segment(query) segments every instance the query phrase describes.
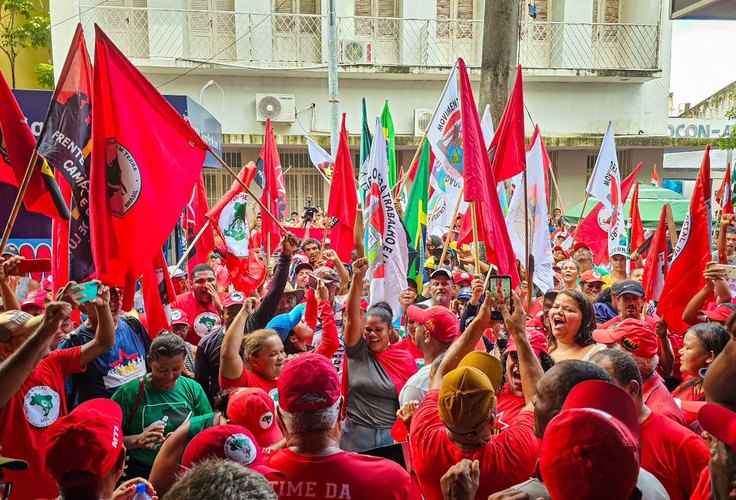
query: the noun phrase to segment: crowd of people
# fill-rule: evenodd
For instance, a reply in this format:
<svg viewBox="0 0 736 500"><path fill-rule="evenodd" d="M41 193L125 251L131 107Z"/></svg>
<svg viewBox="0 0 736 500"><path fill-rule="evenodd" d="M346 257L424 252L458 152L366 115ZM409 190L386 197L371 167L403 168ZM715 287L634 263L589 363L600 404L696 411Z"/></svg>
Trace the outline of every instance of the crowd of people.
<svg viewBox="0 0 736 500"><path fill-rule="evenodd" d="M36 282L18 274L19 252L10 244L4 249L0 269L0 499L256 498L515 499L721 499L736 498L736 283L717 262L736 262L736 229L728 215L722 219L713 262L703 270L707 286L695 291L683 317L691 328L677 333L650 311L640 272L646 255L611 254L608 266L594 266L591 248L574 240L558 209L550 217L550 243L555 255L555 287L545 291L523 284L505 295L486 283L494 267L485 261L476 267L471 251L437 236L428 237L423 273L398 294L399 311L371 298L367 259L357 256L345 263L322 241L284 233L262 285L252 295L233 288L220 252L188 270L170 269L177 295L171 304L171 330L149 331L144 313L122 310L122 289L98 282L96 297L86 297L78 283ZM250 229L257 246L258 222Z"/></svg>

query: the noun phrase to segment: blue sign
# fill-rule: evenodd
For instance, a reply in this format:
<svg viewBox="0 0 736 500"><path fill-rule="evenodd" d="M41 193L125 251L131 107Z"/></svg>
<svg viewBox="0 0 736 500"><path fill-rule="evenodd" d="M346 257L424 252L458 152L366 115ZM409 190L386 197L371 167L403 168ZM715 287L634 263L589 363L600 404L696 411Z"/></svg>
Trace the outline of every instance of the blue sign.
<svg viewBox="0 0 736 500"><path fill-rule="evenodd" d="M218 156L222 157L222 148L223 136L221 123L204 108L192 99L186 96L164 96L169 102L181 115L187 119L198 134L212 149ZM204 167L209 168L221 168L220 164L210 152L207 152L204 163Z"/></svg>

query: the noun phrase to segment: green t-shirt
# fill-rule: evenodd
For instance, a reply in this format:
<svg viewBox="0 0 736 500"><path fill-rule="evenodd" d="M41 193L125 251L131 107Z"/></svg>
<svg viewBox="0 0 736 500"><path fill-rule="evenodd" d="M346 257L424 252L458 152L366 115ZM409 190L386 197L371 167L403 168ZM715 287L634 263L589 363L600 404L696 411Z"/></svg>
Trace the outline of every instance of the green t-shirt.
<svg viewBox="0 0 736 500"><path fill-rule="evenodd" d="M211 412L191 418L189 422L189 427L186 441L185 448L193 438L203 431L214 426L214 419L215 415L220 415L216 412Z"/></svg>
<svg viewBox="0 0 736 500"><path fill-rule="evenodd" d="M148 380L148 377L144 377L144 393L140 403L131 420L130 429L124 429L125 435L134 435L139 434L146 428L158 421L165 422L165 430L164 435L168 435L185 422L188 418L212 412L211 406L201 386L196 381L180 375L174 389L167 391L161 391L153 387ZM136 378L118 388L111 398L121 406L123 413L123 424L126 425L130 418L130 413L133 409L138 398L140 383ZM154 450L144 449L128 450L128 455L145 464L152 465L160 447Z"/></svg>

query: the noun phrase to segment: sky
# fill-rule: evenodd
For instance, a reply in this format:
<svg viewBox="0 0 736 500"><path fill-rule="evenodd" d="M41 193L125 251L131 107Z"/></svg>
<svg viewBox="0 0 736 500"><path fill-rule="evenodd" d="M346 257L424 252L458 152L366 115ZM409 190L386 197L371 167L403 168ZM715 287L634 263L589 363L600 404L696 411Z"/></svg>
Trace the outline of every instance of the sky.
<svg viewBox="0 0 736 500"><path fill-rule="evenodd" d="M736 21L719 21L679 20L673 22L671 72L670 91L674 93L675 112L680 104L688 102L694 105L736 80Z"/></svg>

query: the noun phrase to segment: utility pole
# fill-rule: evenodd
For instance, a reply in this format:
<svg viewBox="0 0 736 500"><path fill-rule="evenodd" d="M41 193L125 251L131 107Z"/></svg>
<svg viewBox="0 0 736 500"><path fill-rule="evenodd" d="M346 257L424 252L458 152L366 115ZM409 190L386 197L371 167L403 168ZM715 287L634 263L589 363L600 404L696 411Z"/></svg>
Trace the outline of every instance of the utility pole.
<svg viewBox="0 0 736 500"><path fill-rule="evenodd" d="M478 113L482 114L487 103L491 105L491 115L497 123L501 118L513 83L510 79L510 75L514 75L516 66L519 30L519 0L485 0L481 68L480 98L478 102L479 108Z"/></svg>
<svg viewBox="0 0 736 500"><path fill-rule="evenodd" d="M329 0L329 20L328 43L328 82L331 120L331 153L334 158L338 146L340 123L338 92L338 58L337 35L336 0Z"/></svg>

